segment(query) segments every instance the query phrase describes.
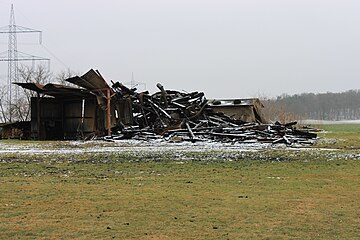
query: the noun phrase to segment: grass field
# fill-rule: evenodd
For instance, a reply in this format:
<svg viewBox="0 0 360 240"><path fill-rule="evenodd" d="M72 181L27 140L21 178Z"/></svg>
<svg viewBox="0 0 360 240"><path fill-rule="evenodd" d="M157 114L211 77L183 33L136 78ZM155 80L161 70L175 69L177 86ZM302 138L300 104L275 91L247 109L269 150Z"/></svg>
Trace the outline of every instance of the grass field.
<svg viewBox="0 0 360 240"><path fill-rule="evenodd" d="M321 133L319 136L327 141L320 141L317 147L327 147L329 148L334 147L340 149L360 149L360 124L334 124L332 125L318 125L319 128L324 129L327 133Z"/></svg>
<svg viewBox="0 0 360 240"><path fill-rule="evenodd" d="M331 125L322 127L328 132L322 134L318 146L330 150L266 149L246 152L215 150L181 152L180 154L173 150L154 151L151 153L122 151L98 153L77 153L55 154L60 146L71 147L68 143L37 142L38 147L53 149L54 153L39 154L29 153L0 153L0 239L269 239L360 239L360 150L358 126L339 126ZM5 141L6 144L23 146L32 143L10 142ZM87 145L90 149L95 146Z"/></svg>

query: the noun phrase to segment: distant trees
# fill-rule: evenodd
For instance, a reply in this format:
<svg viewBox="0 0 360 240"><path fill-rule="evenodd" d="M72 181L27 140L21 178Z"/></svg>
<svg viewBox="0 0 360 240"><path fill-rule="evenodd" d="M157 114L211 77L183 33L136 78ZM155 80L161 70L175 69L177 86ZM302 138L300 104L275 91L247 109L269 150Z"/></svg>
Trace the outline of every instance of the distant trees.
<svg viewBox="0 0 360 240"><path fill-rule="evenodd" d="M262 102L264 106L264 108L262 111L266 119L273 122L278 121L282 123L287 123L300 120L302 117L296 113L289 111L286 105L279 103L272 99L261 99Z"/></svg>
<svg viewBox="0 0 360 240"><path fill-rule="evenodd" d="M278 108L284 108L284 111L290 112L296 115L300 116L305 119L334 120L351 120L360 119L360 90L349 90L349 91L338 93L330 93L332 92L318 94L310 93L295 94L290 96L285 94L280 96L275 99L271 100L271 104L275 105Z"/></svg>

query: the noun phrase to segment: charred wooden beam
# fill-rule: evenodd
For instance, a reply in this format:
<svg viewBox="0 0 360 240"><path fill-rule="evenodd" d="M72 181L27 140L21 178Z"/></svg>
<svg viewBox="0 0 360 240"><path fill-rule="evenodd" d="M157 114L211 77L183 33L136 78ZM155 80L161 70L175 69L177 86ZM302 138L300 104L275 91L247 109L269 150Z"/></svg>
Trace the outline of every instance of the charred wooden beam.
<svg viewBox="0 0 360 240"><path fill-rule="evenodd" d="M186 127L190 135L191 140L192 139L195 139L195 136L188 122L185 122Z"/></svg>
<svg viewBox="0 0 360 240"><path fill-rule="evenodd" d="M163 86L159 83L158 82L156 86L159 88L160 92L161 90L161 100L163 101L164 107L165 108L167 108L168 107L167 94Z"/></svg>

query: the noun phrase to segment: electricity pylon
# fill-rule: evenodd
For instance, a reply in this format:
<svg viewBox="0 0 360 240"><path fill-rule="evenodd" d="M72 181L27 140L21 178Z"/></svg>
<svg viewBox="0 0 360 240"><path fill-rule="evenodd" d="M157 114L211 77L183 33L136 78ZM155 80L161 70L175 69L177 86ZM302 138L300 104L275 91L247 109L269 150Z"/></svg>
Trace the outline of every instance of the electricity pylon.
<svg viewBox="0 0 360 240"><path fill-rule="evenodd" d="M7 99L8 121L12 122L13 105L17 100L19 96L19 87L12 83L19 82L18 73L18 62L23 61L45 61L50 62L50 59L36 56L24 53L17 50L17 33L35 33L39 34L39 44L41 44L42 38L42 32L38 30L33 29L16 25L15 22L15 18L13 4L11 4L10 20L9 25L0 28L0 34L8 34L8 50L4 52L0 53L0 61L4 61L8 62L7 90Z"/></svg>
<svg viewBox="0 0 360 240"><path fill-rule="evenodd" d="M142 82L135 81L134 75L133 71L132 74L131 81L129 82L123 83L126 85L130 85L130 88L134 88L139 86L142 85L146 91L146 84Z"/></svg>

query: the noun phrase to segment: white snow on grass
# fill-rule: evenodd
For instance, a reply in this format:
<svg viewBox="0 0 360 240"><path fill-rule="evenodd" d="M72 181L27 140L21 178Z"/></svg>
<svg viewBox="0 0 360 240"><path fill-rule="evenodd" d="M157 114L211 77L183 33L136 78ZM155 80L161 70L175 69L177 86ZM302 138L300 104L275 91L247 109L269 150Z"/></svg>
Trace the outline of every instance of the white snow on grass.
<svg viewBox="0 0 360 240"><path fill-rule="evenodd" d="M13 153L30 154L57 154L62 155L69 154L92 153L96 153L117 152L122 151L126 152L151 151L166 151L189 152L196 152L216 150L225 150L248 151L256 151L260 149L263 149L274 146L270 144L258 143L241 144L237 143L198 142L194 143L188 142L172 143L161 141L154 141L150 142L142 141L128 140L126 141L120 140L115 142L95 141L84 142L80 141L68 141L40 144L27 142L13 145L8 143L4 143L0 142L0 154L9 154Z"/></svg>

